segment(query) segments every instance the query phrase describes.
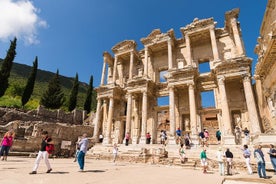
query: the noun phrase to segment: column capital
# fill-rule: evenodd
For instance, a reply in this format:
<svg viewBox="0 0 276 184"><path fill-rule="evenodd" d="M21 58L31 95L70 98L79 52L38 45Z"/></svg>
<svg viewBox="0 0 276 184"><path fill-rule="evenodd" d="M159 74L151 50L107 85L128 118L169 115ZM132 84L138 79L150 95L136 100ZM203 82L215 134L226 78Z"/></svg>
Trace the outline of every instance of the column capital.
<svg viewBox="0 0 276 184"><path fill-rule="evenodd" d="M251 75L249 74L245 75L243 75L243 81L246 82L251 82Z"/></svg>
<svg viewBox="0 0 276 184"><path fill-rule="evenodd" d="M225 76L218 76L217 78L219 86L220 85L224 85L226 77L225 79Z"/></svg>

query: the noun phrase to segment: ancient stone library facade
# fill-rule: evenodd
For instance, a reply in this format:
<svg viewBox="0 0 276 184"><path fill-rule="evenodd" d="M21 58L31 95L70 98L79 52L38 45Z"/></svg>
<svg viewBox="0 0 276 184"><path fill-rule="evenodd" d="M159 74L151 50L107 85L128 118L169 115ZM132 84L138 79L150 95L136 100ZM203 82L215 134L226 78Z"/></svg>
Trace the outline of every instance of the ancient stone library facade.
<svg viewBox="0 0 276 184"><path fill-rule="evenodd" d="M102 133L104 137L103 144L123 143L125 135L128 131L131 137L130 144L145 144L147 131L152 135L151 144L160 143L160 130L166 130L169 144L175 144L175 132L178 127L183 131L190 134L191 138L196 141L198 132L205 128L211 133L211 141L214 140L215 131L219 128L222 132L224 144L235 144L234 135L234 128L238 126L243 129L247 127L250 131L253 139L257 139L265 131L261 123L252 85L251 67L252 59L247 57L242 39L240 25L238 19L240 9L234 9L225 13L225 26L218 29L213 18L197 19L180 29L182 37L176 38L173 29L163 33L158 29L153 30L147 37L139 39L143 45L143 49L137 50L137 43L133 40L126 40L117 44L112 48L113 54L104 51L103 58L103 66L100 86L96 90L98 95L96 116L94 120L94 137L97 138ZM215 107L204 108L202 96L205 91L213 94ZM168 99L168 105L158 105L158 100L164 97ZM201 71L201 66L207 66L208 71Z"/></svg>

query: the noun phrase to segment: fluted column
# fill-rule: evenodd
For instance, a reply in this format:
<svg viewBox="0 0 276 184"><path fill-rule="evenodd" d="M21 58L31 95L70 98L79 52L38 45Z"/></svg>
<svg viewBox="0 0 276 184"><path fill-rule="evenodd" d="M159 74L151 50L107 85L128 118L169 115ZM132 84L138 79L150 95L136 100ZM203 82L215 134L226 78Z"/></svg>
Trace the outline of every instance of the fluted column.
<svg viewBox="0 0 276 184"><path fill-rule="evenodd" d="M172 55L172 40L170 39L167 41L168 45L168 69L171 69L173 67L173 63L172 60L173 62Z"/></svg>
<svg viewBox="0 0 276 184"><path fill-rule="evenodd" d="M118 56L115 56L115 59L113 67L113 83L117 82L116 81L117 69Z"/></svg>
<svg viewBox="0 0 276 184"><path fill-rule="evenodd" d="M102 71L101 82L100 86L101 84L101 86L105 84L104 83L106 72L105 74L106 70L106 64L105 59L104 59Z"/></svg>
<svg viewBox="0 0 276 184"><path fill-rule="evenodd" d="M216 39L215 33L215 29L213 25L210 29L210 33L212 48L214 61L215 61L219 60L219 56L217 44Z"/></svg>
<svg viewBox="0 0 276 184"><path fill-rule="evenodd" d="M145 56L144 69L144 76L147 76L148 74L148 47L145 47Z"/></svg>
<svg viewBox="0 0 276 184"><path fill-rule="evenodd" d="M175 98L174 89L173 87L169 87L169 105L170 115L169 113L170 119L170 136L173 137L175 136L176 127L175 122Z"/></svg>
<svg viewBox="0 0 276 184"><path fill-rule="evenodd" d="M239 55L243 55L244 53L244 52L241 39L240 36L237 24L237 20L234 16L232 19L231 17L231 23L233 32L234 40L236 45L237 51Z"/></svg>
<svg viewBox="0 0 276 184"><path fill-rule="evenodd" d="M249 123L251 126L251 132L254 134L259 134L261 133L260 124L257 111L256 105L252 89L251 80L249 76L245 76L247 77L244 77L243 82L244 90L246 101L249 117Z"/></svg>
<svg viewBox="0 0 276 184"><path fill-rule="evenodd" d="M187 65L190 65L188 66L192 65L191 49L191 48L189 35L187 34L185 34L186 45L187 51Z"/></svg>
<svg viewBox="0 0 276 184"><path fill-rule="evenodd" d="M230 113L228 103L226 90L225 85L225 79L224 77L220 77L219 79L218 77L218 82L220 97L221 105L222 115L223 125L224 123L223 129L224 127L223 134L226 136L233 135L232 132L231 128Z"/></svg>
<svg viewBox="0 0 276 184"><path fill-rule="evenodd" d="M191 84L189 86L189 98L190 114L190 119L191 131L192 135L196 135L198 134L197 130L197 126L196 111L196 106L195 95L194 86L195 85Z"/></svg>
<svg viewBox="0 0 276 184"><path fill-rule="evenodd" d="M95 139L97 143L98 141L99 133L100 123L100 119L101 103L101 99L98 99L97 102L96 116L95 119L94 131L93 135L94 141Z"/></svg>
<svg viewBox="0 0 276 184"><path fill-rule="evenodd" d="M130 54L130 60L129 73L129 79L132 79L133 71L133 65L134 55L133 50Z"/></svg>
<svg viewBox="0 0 276 184"><path fill-rule="evenodd" d="M124 131L129 132L130 132L131 123L132 111L132 96L129 92L128 96L127 105L127 110L126 125L126 130Z"/></svg>
<svg viewBox="0 0 276 184"><path fill-rule="evenodd" d="M145 144L146 142L146 137L145 137L147 129L147 115L148 111L147 113L148 108L147 110L148 104L148 96L146 91L143 92L142 105L142 120L141 135L140 142L141 144Z"/></svg>
<svg viewBox="0 0 276 184"><path fill-rule="evenodd" d="M114 101L113 97L110 97L109 103L108 114L107 126L106 135L106 140L105 138L103 143L106 144L110 144L111 142L111 130L113 118L114 106Z"/></svg>

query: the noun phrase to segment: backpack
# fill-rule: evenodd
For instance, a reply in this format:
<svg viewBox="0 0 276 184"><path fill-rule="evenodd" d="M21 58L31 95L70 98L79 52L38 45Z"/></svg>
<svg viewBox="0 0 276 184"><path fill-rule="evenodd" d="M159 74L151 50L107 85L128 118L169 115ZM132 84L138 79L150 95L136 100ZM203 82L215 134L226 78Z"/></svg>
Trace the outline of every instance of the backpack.
<svg viewBox="0 0 276 184"><path fill-rule="evenodd" d="M47 144L46 146L46 150L49 154L53 154L55 147L54 149L54 144Z"/></svg>

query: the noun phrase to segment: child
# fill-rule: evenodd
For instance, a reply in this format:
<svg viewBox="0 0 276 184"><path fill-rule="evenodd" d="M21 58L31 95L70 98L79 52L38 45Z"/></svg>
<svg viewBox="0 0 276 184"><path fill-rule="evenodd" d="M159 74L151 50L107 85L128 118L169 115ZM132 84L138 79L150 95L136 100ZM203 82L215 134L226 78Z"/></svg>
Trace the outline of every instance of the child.
<svg viewBox="0 0 276 184"><path fill-rule="evenodd" d="M118 148L116 142L113 147L113 162L115 163L118 153Z"/></svg>
<svg viewBox="0 0 276 184"><path fill-rule="evenodd" d="M80 147L78 146L76 150L74 161L75 163L77 159L80 151Z"/></svg>

